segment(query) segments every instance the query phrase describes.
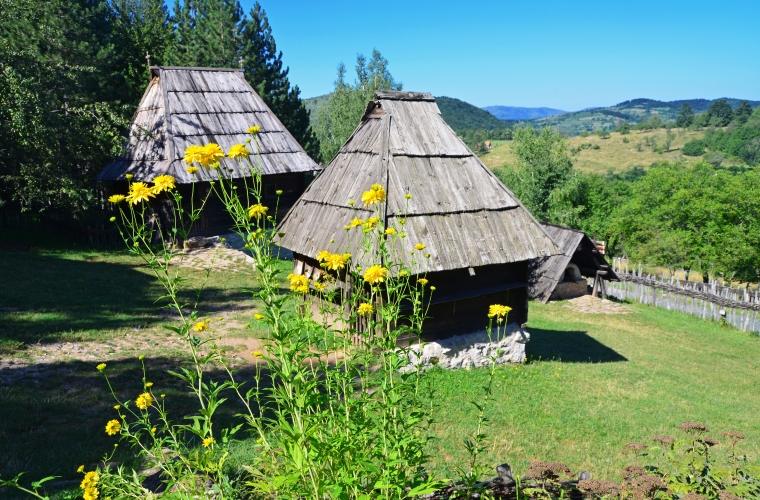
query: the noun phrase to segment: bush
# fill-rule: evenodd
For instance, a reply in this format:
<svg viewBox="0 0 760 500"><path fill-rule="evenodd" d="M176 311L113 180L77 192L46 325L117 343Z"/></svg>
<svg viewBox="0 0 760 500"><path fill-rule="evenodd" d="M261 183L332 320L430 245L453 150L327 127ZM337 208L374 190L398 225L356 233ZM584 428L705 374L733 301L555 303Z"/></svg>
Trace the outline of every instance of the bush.
<svg viewBox="0 0 760 500"><path fill-rule="evenodd" d="M700 140L692 140L687 142L682 149L682 153L685 155L694 157L703 155L705 152L706 145L704 141Z"/></svg>
<svg viewBox="0 0 760 500"><path fill-rule="evenodd" d="M623 122L618 126L617 130L621 135L625 135L630 133L631 128L629 123L627 122Z"/></svg>

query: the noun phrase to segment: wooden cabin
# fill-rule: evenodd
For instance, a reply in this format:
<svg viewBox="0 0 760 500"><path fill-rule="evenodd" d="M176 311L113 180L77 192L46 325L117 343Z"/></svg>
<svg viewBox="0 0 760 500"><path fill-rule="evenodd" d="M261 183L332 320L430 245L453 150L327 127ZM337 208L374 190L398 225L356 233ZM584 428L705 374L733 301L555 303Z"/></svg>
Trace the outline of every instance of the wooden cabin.
<svg viewBox="0 0 760 500"><path fill-rule="evenodd" d="M357 128L335 157L311 184L279 225L278 232L284 233L280 245L294 252L296 274L320 268L315 258L321 250L355 252L345 227L354 218L366 219L374 212L360 203L361 194L376 182L386 189L385 227L398 226L398 218L405 217L403 248L397 253L408 261L415 243L424 243L431 257L422 260L420 273L426 273L430 284L436 287L422 336L427 340L474 332L485 328L489 304L501 303L512 307L507 322L522 325L528 318L528 266L531 259L562 253L542 227L516 198L445 123L431 94L395 91L378 91L370 102ZM349 200L358 200L352 207Z"/></svg>
<svg viewBox="0 0 760 500"><path fill-rule="evenodd" d="M590 237L581 231L546 223L541 223L545 230L560 247L564 254L537 259L531 262L529 294L531 298L539 300L545 303L549 300L562 300L589 294L587 278L595 279L595 288L599 288L606 297L605 281L619 281L618 277Z"/></svg>
<svg viewBox="0 0 760 500"><path fill-rule="evenodd" d="M123 193L127 190L126 175L132 173L134 181L149 181L158 175L167 174L175 177L180 191L186 201L191 196L190 184L195 181L195 195L198 200L210 190L209 182L197 182L199 178L187 172L183 158L185 149L190 145L219 144L226 153L233 144L244 143L249 136L246 129L257 124L261 129L257 137L263 176L264 204L273 207L276 202L276 190L282 190L278 208L282 216L294 204L320 167L308 155L245 79L241 69L151 66L152 78L142 98L131 124L125 153L110 163L95 179L110 182L108 192ZM212 235L230 232L231 221L220 201L212 196L194 228L194 234ZM237 162L224 158L220 166L233 169L233 178L241 180L250 173L240 169ZM215 179L218 172L208 169L208 179Z"/></svg>

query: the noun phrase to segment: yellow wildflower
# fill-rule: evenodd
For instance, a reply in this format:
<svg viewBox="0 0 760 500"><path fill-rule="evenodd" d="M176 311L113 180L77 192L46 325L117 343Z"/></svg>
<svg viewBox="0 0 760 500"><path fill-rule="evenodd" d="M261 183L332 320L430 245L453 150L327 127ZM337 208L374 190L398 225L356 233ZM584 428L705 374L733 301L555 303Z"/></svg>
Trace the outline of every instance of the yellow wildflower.
<svg viewBox="0 0 760 500"><path fill-rule="evenodd" d="M408 200L412 198L412 195L408 193L406 193L405 196L406 199Z"/></svg>
<svg viewBox="0 0 760 500"><path fill-rule="evenodd" d="M431 286L430 289L431 291L435 291L436 289L436 287L435 286Z"/></svg>
<svg viewBox="0 0 760 500"><path fill-rule="evenodd" d="M341 269L346 266L347 261L350 257L350 254L331 254L325 259L324 266L327 269L336 271Z"/></svg>
<svg viewBox="0 0 760 500"><path fill-rule="evenodd" d="M507 306L499 304L490 305L489 310L488 317L491 318L496 317L499 322L503 320L512 309Z"/></svg>
<svg viewBox="0 0 760 500"><path fill-rule="evenodd" d="M379 184L373 184L370 190L363 193L362 197L362 201L365 206L370 206L375 204L384 202L386 198L386 193L384 188Z"/></svg>
<svg viewBox="0 0 760 500"><path fill-rule="evenodd" d="M143 359L144 361L145 356L146 355L141 355L137 358L142 361Z"/></svg>
<svg viewBox="0 0 760 500"><path fill-rule="evenodd" d="M104 363L102 363L98 365L97 364L96 368L98 371L102 371L106 368L106 364Z"/></svg>
<svg viewBox="0 0 760 500"><path fill-rule="evenodd" d="M83 500L96 500L98 497L99 493L98 489L94 487L89 487L91 488L86 488L84 492L83 493Z"/></svg>
<svg viewBox="0 0 760 500"><path fill-rule="evenodd" d="M314 282L313 284L314 288L318 290L319 291L324 291L326 287L326 284L322 282Z"/></svg>
<svg viewBox="0 0 760 500"><path fill-rule="evenodd" d="M186 168L186 171L191 174L194 174L199 171L199 168L194 166L192 166Z"/></svg>
<svg viewBox="0 0 760 500"><path fill-rule="evenodd" d="M385 235L391 235L396 234L396 229L392 227L391 228L387 228L384 232Z"/></svg>
<svg viewBox="0 0 760 500"><path fill-rule="evenodd" d="M81 473L84 472L84 465L80 465L77 470L77 473Z"/></svg>
<svg viewBox="0 0 760 500"><path fill-rule="evenodd" d="M147 382L146 385L146 387L150 388L151 387L154 385L153 382Z"/></svg>
<svg viewBox="0 0 760 500"><path fill-rule="evenodd" d="M150 394L146 392L139 395L136 400L136 405L139 409L143 410L147 410L151 406L153 402L153 398Z"/></svg>
<svg viewBox="0 0 760 500"><path fill-rule="evenodd" d="M197 322L193 327L194 330L199 333L204 331L208 328L208 324L205 322Z"/></svg>
<svg viewBox="0 0 760 500"><path fill-rule="evenodd" d="M363 225L364 223L363 219L355 218L351 220L349 224L350 228L351 228Z"/></svg>
<svg viewBox="0 0 760 500"><path fill-rule="evenodd" d="M429 281L425 278L420 278L419 280L418 278L418 283L422 284L424 287L428 282Z"/></svg>
<svg viewBox="0 0 760 500"><path fill-rule="evenodd" d="M250 354L253 354L251 355L257 358L261 358L263 354L262 352L257 350L258 351L254 351Z"/></svg>
<svg viewBox="0 0 760 500"><path fill-rule="evenodd" d="M116 217L112 217L108 220L110 220L110 222L114 222L116 221Z"/></svg>
<svg viewBox="0 0 760 500"><path fill-rule="evenodd" d="M204 439L203 440L203 445L204 447L208 447L215 442L214 438L212 437L208 437Z"/></svg>
<svg viewBox="0 0 760 500"><path fill-rule="evenodd" d="M247 132L250 134L255 135L259 133L261 129L261 127L257 125L256 126L252 126L247 129Z"/></svg>
<svg viewBox="0 0 760 500"><path fill-rule="evenodd" d="M105 427L105 430L108 435L114 435L118 433L121 429L121 423L117 420L113 419L109 421L108 421Z"/></svg>
<svg viewBox="0 0 760 500"><path fill-rule="evenodd" d="M247 157L251 154L244 144L235 144L229 149L228 156L233 159Z"/></svg>
<svg viewBox="0 0 760 500"><path fill-rule="evenodd" d="M265 315L259 313L255 313L257 314L254 314L254 319L259 320L264 319L265 317Z"/></svg>
<svg viewBox="0 0 760 500"><path fill-rule="evenodd" d="M221 159L224 158L224 153L222 149L218 144L214 143L210 143L201 148L201 158L199 161L200 165L204 167L209 167L213 168L217 167Z"/></svg>
<svg viewBox="0 0 760 500"><path fill-rule="evenodd" d="M326 260L331 254L331 252L324 250L323 250L318 253L316 257L318 262L322 262Z"/></svg>
<svg viewBox="0 0 760 500"><path fill-rule="evenodd" d="M276 190L275 193L277 196L281 196L283 194L283 190Z"/></svg>
<svg viewBox="0 0 760 500"><path fill-rule="evenodd" d="M114 409L119 410L121 407L121 405L117 404L118 405L114 405Z"/></svg>
<svg viewBox="0 0 760 500"><path fill-rule="evenodd" d="M184 160L186 164L191 165L196 162L200 164L203 157L203 147L196 145L191 145L186 148L184 155Z"/></svg>
<svg viewBox="0 0 760 500"><path fill-rule="evenodd" d="M135 205L142 201L149 201L149 198L156 197L153 191L146 183L140 182L135 182L130 185L130 189L129 194L126 198L127 201Z"/></svg>
<svg viewBox="0 0 760 500"><path fill-rule="evenodd" d="M95 488L99 480L99 473L96 471L91 471L86 473L80 485L81 489L85 490L89 488Z"/></svg>
<svg viewBox="0 0 760 500"><path fill-rule="evenodd" d="M366 316L370 314L374 311L374 309L372 305L368 303L361 303L359 306L357 311L360 316Z"/></svg>
<svg viewBox="0 0 760 500"><path fill-rule="evenodd" d="M259 203L248 208L248 214L249 218L259 218L265 215L269 208Z"/></svg>
<svg viewBox="0 0 760 500"><path fill-rule="evenodd" d="M364 280L373 285L379 283L384 282L387 275L387 269L379 265L373 265L366 270L363 276Z"/></svg>
<svg viewBox="0 0 760 500"><path fill-rule="evenodd" d="M426 248L426 245L421 243L417 243L414 248L417 250L422 250Z"/></svg>
<svg viewBox="0 0 760 500"><path fill-rule="evenodd" d="M304 294L308 293L308 288L310 281L306 276L302 275L296 275L291 273L288 277L291 283L290 288L291 290L299 293Z"/></svg>
<svg viewBox="0 0 760 500"><path fill-rule="evenodd" d="M371 217L364 221L363 224L363 230L365 233L374 230L378 223L379 219L376 217Z"/></svg>
<svg viewBox="0 0 760 500"><path fill-rule="evenodd" d="M157 429L156 427L152 427L150 431L152 433L150 434L155 434Z"/></svg>
<svg viewBox="0 0 760 500"><path fill-rule="evenodd" d="M133 174L126 174L125 177L127 180L131 180L133 178Z"/></svg>
<svg viewBox="0 0 760 500"><path fill-rule="evenodd" d="M171 189L175 189L175 178L169 175L161 175L153 178L154 188L154 193L158 194L159 193Z"/></svg>
<svg viewBox="0 0 760 500"><path fill-rule="evenodd" d="M109 197L108 200L110 203L114 203L115 204L125 200L127 196L123 195L117 194Z"/></svg>

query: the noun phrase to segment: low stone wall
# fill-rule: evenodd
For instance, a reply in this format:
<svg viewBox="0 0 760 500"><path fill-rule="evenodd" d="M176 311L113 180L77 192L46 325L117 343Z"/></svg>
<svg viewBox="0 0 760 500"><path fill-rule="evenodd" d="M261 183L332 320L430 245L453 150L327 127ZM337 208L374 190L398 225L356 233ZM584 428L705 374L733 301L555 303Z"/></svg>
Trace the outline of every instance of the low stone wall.
<svg viewBox="0 0 760 500"><path fill-rule="evenodd" d="M485 330L448 338L423 344L416 344L406 348L409 365L405 366L401 371L413 371L418 364L426 368L437 365L443 368L454 369L487 366L491 364L492 357L497 364L520 363L525 360L525 344L530 340L530 334L516 323L512 323L503 328L500 333L500 338L490 338ZM498 335L494 328L492 336Z"/></svg>

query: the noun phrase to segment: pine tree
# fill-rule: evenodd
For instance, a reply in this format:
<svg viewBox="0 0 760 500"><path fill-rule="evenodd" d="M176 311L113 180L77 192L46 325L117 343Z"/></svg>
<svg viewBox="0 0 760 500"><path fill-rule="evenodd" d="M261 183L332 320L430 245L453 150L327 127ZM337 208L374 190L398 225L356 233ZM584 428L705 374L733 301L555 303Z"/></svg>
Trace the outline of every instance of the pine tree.
<svg viewBox="0 0 760 500"><path fill-rule="evenodd" d="M129 102L134 105L138 104L150 77L146 55L150 54L150 65L161 65L167 63L167 56L173 45L173 34L169 21L168 10L162 0L110 0L111 14L112 37L117 55L117 67L128 88Z"/></svg>
<svg viewBox="0 0 760 500"><path fill-rule="evenodd" d="M742 100L736 110L735 109L733 115L734 121L741 125L745 124L751 116L753 112L752 108L748 100Z"/></svg>
<svg viewBox="0 0 760 500"><path fill-rule="evenodd" d="M300 90L297 86L291 87L288 78L289 68L283 68L282 53L277 51L276 45L268 19L260 4L256 2L243 24L242 37L244 42L241 55L246 78L303 148L312 158L317 159L320 151L319 142L309 123L309 114L300 98Z"/></svg>
<svg viewBox="0 0 760 500"><path fill-rule="evenodd" d="M676 126L680 128L686 128L690 126L694 121L694 114L693 110L688 102L685 102L682 107L676 119Z"/></svg>
<svg viewBox="0 0 760 500"><path fill-rule="evenodd" d="M297 86L291 87L288 78L288 68L283 68L282 52L278 52L266 14L258 1L251 10L249 16L245 16L238 0L185 0L181 3L175 0L173 21L177 41L170 57L171 64L183 66L222 67L238 67L241 63L247 80L311 157L316 158L319 153L319 143L309 124L309 115L299 96L300 92Z"/></svg>
<svg viewBox="0 0 760 500"><path fill-rule="evenodd" d="M353 86L345 81L346 69L344 64L340 63L334 90L327 102L320 110L317 128L317 136L320 142L322 161L326 163L330 161L349 137L358 124L366 107L368 101L372 99L376 90L401 90L404 85L400 82L396 82L388 70L388 61L374 48L372 58L369 63L361 53L357 57L356 72L357 78Z"/></svg>

